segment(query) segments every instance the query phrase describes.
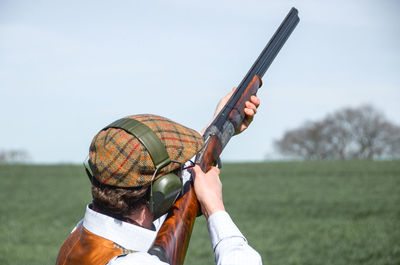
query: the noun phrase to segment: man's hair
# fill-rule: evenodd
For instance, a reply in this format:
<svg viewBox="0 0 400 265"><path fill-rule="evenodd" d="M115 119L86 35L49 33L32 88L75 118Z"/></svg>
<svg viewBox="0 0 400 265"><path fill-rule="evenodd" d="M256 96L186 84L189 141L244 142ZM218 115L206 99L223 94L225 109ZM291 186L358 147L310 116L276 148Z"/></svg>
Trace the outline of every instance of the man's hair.
<svg viewBox="0 0 400 265"><path fill-rule="evenodd" d="M147 193L149 186L141 187L134 189L129 189L119 188L107 186L98 186L92 185L92 192L93 202L96 208L106 215L112 216L118 219L128 216L134 212L147 202Z"/></svg>

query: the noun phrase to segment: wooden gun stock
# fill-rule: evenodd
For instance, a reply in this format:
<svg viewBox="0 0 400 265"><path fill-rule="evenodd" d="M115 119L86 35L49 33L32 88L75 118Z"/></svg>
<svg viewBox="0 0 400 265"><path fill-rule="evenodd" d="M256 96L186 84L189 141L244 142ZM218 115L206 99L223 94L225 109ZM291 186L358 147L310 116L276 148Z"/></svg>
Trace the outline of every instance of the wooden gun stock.
<svg viewBox="0 0 400 265"><path fill-rule="evenodd" d="M239 129L245 117L244 110L245 102L249 100L251 96L256 94L258 89L262 84L261 79L284 44L298 23L299 21L298 12L294 7L291 10L241 82L235 92L221 111L205 132L203 136L205 143L203 148L196 157L196 163L200 165L201 169L205 172L214 165L228 142L231 138ZM155 242L148 252L159 257L163 261L173 265L183 264L195 220L199 210L199 205L191 182L187 182L185 186L184 193L175 203L168 214L167 218L158 233Z"/></svg>

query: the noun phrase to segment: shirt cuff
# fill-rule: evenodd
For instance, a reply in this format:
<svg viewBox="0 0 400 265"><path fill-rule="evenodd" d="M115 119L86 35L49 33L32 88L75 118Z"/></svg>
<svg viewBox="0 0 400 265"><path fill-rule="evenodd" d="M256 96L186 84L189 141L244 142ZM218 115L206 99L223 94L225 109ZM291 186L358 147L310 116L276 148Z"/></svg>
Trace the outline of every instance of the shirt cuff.
<svg viewBox="0 0 400 265"><path fill-rule="evenodd" d="M233 222L229 215L226 211L218 211L209 216L207 221L207 225L213 249L214 250L219 243L224 239L234 237L238 237L242 238L244 242L248 242L247 241L240 231Z"/></svg>

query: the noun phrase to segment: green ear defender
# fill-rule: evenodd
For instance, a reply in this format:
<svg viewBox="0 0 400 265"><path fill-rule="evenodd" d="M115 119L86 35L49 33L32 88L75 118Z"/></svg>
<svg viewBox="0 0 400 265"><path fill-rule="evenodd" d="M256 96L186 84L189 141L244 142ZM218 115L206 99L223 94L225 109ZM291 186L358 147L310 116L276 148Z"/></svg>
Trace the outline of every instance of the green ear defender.
<svg viewBox="0 0 400 265"><path fill-rule="evenodd" d="M150 190L149 197L148 206L150 210L154 215L154 219L156 219L167 213L175 201L182 190L182 180L176 174L170 173L161 177L152 183Z"/></svg>
<svg viewBox="0 0 400 265"><path fill-rule="evenodd" d="M158 171L172 162L164 145L155 133L146 125L136 120L127 118L122 118L112 123L103 129L114 128L118 128L122 129L136 137L148 151L156 169L153 178L153 180ZM152 182L149 191L148 207L153 214L155 219L156 219L168 212L169 208L172 206L182 189L182 181L180 177L173 173L169 173L164 175L155 181Z"/></svg>

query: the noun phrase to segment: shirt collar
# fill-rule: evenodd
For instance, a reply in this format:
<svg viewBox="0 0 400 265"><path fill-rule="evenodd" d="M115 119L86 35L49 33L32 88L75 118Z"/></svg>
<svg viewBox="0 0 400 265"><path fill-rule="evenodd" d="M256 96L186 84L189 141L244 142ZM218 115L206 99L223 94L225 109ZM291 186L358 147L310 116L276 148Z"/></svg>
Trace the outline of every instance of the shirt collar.
<svg viewBox="0 0 400 265"><path fill-rule="evenodd" d="M125 248L131 250L139 251L143 252L147 252L150 247L155 239L157 232L132 224L128 223L100 213L94 211L87 206L84 218L83 223L84 228L93 233L99 236L112 241Z"/></svg>

